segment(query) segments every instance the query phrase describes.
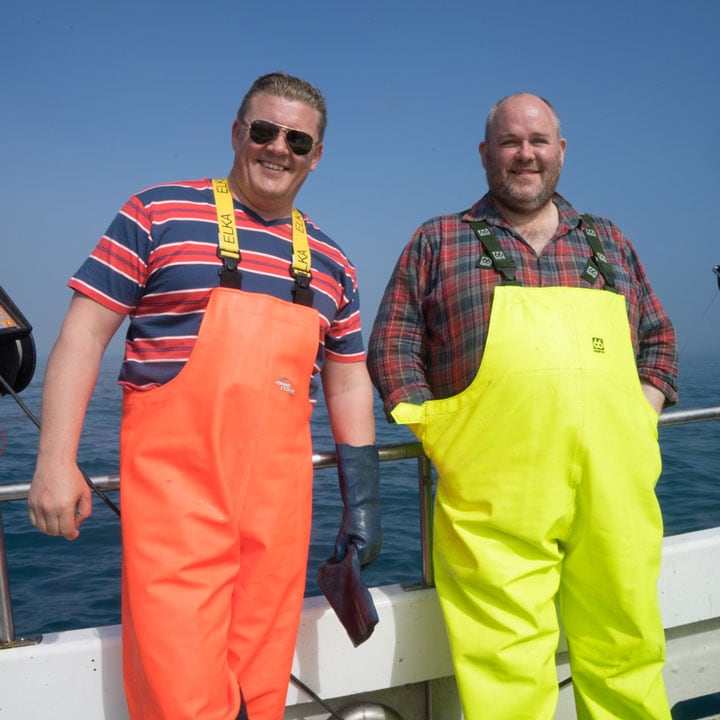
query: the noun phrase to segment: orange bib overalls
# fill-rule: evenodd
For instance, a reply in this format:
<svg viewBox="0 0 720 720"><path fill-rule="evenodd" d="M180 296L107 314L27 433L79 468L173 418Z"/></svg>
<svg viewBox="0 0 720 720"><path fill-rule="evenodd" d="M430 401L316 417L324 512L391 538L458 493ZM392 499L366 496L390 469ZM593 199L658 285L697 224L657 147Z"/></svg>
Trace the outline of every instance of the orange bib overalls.
<svg viewBox="0 0 720 720"><path fill-rule="evenodd" d="M455 396L414 405L400 403L392 413L398 422L411 425L438 470L434 523L434 558L437 589L445 618L465 717L469 720L548 720L554 716L558 689L554 662L559 634L555 603L557 597L569 646L578 719L670 720L661 672L664 661L664 634L656 595L661 556L662 522L654 488L660 469L656 414L644 396L637 372L623 296L606 291L583 288L497 286L495 290L486 346L477 376L467 389Z"/></svg>
<svg viewBox="0 0 720 720"><path fill-rule="evenodd" d="M132 720L233 720L241 714L241 692L250 720L281 720L283 713L304 592L311 519L312 463L309 386L318 347L319 325L317 310L266 296L223 287L213 289L192 355L183 370L167 384L147 391L124 393L121 435L121 488L123 547L123 661L127 701Z"/></svg>

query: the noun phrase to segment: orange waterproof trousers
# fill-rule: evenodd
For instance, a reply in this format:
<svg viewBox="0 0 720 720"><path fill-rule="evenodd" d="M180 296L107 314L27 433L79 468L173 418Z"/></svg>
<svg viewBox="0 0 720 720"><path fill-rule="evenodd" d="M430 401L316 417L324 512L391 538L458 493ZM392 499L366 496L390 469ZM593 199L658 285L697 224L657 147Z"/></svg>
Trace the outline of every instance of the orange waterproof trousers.
<svg viewBox="0 0 720 720"><path fill-rule="evenodd" d="M244 703L251 720L280 720L283 714L304 590L311 519L312 460L309 383L318 347L318 312L268 296L219 287L213 290L195 347L184 369L167 384L147 391L127 391L124 396L121 436L121 491L123 550L123 669L128 707L132 720L236 720Z"/></svg>

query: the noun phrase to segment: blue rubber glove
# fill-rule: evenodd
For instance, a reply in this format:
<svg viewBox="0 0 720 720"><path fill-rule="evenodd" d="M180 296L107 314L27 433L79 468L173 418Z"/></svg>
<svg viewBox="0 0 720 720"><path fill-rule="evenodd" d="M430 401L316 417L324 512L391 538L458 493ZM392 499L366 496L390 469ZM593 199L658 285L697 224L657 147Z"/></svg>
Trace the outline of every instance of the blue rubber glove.
<svg viewBox="0 0 720 720"><path fill-rule="evenodd" d="M336 450L340 491L344 507L341 526L336 539L334 556L337 561L344 559L349 544L353 543L357 548L361 567L367 566L379 555L382 543L382 534L380 514L379 461L376 445L356 447L344 444L337 444Z"/></svg>

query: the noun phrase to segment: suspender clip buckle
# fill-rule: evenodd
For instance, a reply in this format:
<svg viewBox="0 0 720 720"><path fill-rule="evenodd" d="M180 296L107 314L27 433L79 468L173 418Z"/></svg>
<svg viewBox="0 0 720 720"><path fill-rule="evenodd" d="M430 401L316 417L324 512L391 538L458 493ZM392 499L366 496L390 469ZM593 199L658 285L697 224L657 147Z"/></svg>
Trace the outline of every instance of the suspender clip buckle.
<svg viewBox="0 0 720 720"><path fill-rule="evenodd" d="M237 261L232 268L228 262L222 268L217 271L220 278L220 287L241 290L242 274L237 268Z"/></svg>
<svg viewBox="0 0 720 720"><path fill-rule="evenodd" d="M290 274L294 277L297 286L303 288L309 288L312 278L312 273L308 272L300 271L295 268L291 268Z"/></svg>

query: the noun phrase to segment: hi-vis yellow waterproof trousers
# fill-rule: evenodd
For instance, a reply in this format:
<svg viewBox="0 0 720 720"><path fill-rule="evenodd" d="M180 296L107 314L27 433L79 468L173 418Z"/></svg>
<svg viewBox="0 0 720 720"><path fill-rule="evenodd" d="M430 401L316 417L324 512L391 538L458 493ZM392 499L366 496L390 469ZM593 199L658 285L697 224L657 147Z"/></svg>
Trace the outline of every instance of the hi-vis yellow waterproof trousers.
<svg viewBox="0 0 720 720"><path fill-rule="evenodd" d="M213 290L195 347L185 368L167 384L145 392L125 392L121 433L121 492L123 547L123 667L128 706L132 720L280 720L283 715L304 590L311 519L312 460L309 385L319 339L318 311L266 296L218 287Z"/></svg>
<svg viewBox="0 0 720 720"><path fill-rule="evenodd" d="M578 718L641 720L671 718L661 673L664 662L664 636L656 592L661 559L662 521L654 490L660 470L656 414L643 394L633 354L624 298L608 291L563 287L529 288L501 285L495 291L487 344L477 376L468 388L452 398L428 401L421 406L400 403L392 413L398 422L411 425L439 473L434 522L434 559L437 588L446 623L466 720L544 720L554 717L558 690L554 658L559 636L555 597L568 640Z"/></svg>

